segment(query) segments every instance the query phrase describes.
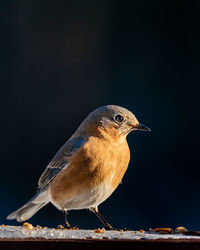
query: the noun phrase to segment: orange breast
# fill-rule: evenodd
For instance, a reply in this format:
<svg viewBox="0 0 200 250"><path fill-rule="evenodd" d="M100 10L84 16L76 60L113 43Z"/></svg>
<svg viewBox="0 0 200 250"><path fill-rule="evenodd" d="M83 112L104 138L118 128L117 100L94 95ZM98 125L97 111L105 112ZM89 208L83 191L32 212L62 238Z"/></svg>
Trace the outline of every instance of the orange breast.
<svg viewBox="0 0 200 250"><path fill-rule="evenodd" d="M111 143L101 138L94 137L90 137L88 141L81 149L77 151L71 159L69 165L54 178L50 185L51 193L53 200L65 203L67 200L71 200L75 196L81 192L88 189L92 189L101 184L106 182L110 185L115 189L121 181L128 166L130 158L130 153L128 145L125 138L119 143Z"/></svg>

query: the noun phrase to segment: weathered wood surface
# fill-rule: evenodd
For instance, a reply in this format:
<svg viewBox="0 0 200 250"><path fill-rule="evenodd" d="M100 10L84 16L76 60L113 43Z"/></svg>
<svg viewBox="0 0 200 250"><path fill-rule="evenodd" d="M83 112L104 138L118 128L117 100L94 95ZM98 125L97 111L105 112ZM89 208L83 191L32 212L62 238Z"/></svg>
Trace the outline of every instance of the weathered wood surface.
<svg viewBox="0 0 200 250"><path fill-rule="evenodd" d="M92 230L72 230L49 228L39 226L35 227L28 223L25 223L24 226L17 227L15 226L6 226L4 225L0 226L0 250L7 249L7 250L12 249L20 250L27 249L50 249L78 249L82 250L87 249L91 249L95 250L102 249L142 249L163 249L161 250L170 249L177 249L175 250L184 249L200 249L200 233L198 232L187 231L182 233L176 233L171 229L166 228L153 230L146 232L142 230L138 231L105 231L104 229Z"/></svg>

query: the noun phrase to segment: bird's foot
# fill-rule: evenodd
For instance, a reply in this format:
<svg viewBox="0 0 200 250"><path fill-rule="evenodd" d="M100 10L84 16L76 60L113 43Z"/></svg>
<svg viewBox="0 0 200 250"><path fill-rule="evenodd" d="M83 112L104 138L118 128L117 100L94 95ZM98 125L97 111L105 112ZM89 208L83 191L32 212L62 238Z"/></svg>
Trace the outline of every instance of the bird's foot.
<svg viewBox="0 0 200 250"><path fill-rule="evenodd" d="M58 228L59 229L63 229L66 228L62 225L58 225L57 229Z"/></svg>
<svg viewBox="0 0 200 250"><path fill-rule="evenodd" d="M63 227L63 225L59 225L58 228L58 229L62 229L73 230L79 230L79 227L77 226L71 226L67 224L66 223Z"/></svg>
<svg viewBox="0 0 200 250"><path fill-rule="evenodd" d="M77 230L81 229L77 226L71 226L69 227L65 227L65 229L72 230Z"/></svg>
<svg viewBox="0 0 200 250"><path fill-rule="evenodd" d="M120 231L131 231L131 230L127 228L122 228L124 229L117 229Z"/></svg>
<svg viewBox="0 0 200 250"><path fill-rule="evenodd" d="M71 227L67 220L65 220L64 228L67 229Z"/></svg>
<svg viewBox="0 0 200 250"><path fill-rule="evenodd" d="M108 223L105 227L106 230L114 230L114 228L109 224Z"/></svg>

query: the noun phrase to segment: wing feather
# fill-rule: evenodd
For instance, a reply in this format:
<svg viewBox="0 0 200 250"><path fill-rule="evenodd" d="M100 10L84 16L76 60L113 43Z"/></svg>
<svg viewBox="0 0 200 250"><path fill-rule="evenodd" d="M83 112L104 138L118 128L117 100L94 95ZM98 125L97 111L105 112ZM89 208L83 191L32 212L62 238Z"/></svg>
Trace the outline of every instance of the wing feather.
<svg viewBox="0 0 200 250"><path fill-rule="evenodd" d="M79 136L71 139L64 144L56 154L48 165L43 173L40 178L38 182L38 192L46 188L50 182L54 179L57 174L65 168L66 168L69 162L70 157L85 143L84 137Z"/></svg>

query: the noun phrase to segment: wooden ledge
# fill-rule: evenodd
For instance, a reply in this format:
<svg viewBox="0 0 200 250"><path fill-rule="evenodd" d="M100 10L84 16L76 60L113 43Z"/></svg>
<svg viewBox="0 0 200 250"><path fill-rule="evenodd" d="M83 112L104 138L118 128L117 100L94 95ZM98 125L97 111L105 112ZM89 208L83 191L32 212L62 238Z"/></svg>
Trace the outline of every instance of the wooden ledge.
<svg viewBox="0 0 200 250"><path fill-rule="evenodd" d="M56 249L62 250L66 249L95 250L101 249L102 250L107 249L111 250L112 249L142 249L155 250L159 249L163 250L168 249L185 250L191 249L200 250L200 239L167 239L145 240L129 240L119 239L121 240L116 239L112 240L108 239L54 239L28 238L25 239L0 239L0 249L2 250L6 249L19 250L30 249L45 250L49 249L50 250Z"/></svg>

